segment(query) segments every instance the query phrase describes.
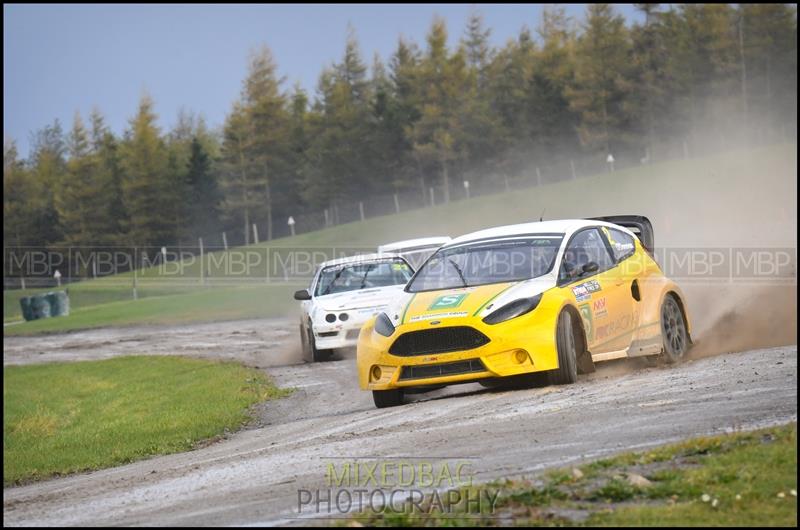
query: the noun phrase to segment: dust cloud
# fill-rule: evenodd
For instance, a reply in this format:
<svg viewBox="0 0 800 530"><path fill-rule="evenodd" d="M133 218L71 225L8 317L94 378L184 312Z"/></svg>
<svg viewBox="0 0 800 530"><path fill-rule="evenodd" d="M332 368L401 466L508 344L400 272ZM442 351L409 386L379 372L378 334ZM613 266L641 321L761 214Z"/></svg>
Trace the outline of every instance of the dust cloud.
<svg viewBox="0 0 800 530"><path fill-rule="evenodd" d="M541 211L546 210L545 219L579 218L625 214L645 215L653 222L657 252L680 257L692 254L701 261L713 253L750 258L753 252L765 251L768 261L778 254L791 257L791 263L778 276L738 274L735 259L724 262L722 277L706 277L693 271L675 271L674 264L658 262L667 274L683 288L692 324L695 344L692 355L697 357L747 349L797 344L796 252L797 248L797 151L795 143L726 151L700 158L639 167L616 175L606 174L574 180L567 179L551 185L506 194L501 211L497 208L497 199L474 197L471 216L430 214L429 233L412 235L457 235L504 224L537 221ZM387 240L408 235L399 232L383 235Z"/></svg>

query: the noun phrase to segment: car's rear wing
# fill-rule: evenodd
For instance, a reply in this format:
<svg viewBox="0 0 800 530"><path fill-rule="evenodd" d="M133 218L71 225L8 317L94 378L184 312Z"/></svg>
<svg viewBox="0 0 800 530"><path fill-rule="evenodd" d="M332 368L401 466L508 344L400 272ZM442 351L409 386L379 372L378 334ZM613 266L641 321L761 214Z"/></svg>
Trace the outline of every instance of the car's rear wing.
<svg viewBox="0 0 800 530"><path fill-rule="evenodd" d="M610 216L590 218L590 220L594 220L606 222L618 225L627 228L636 234L645 250L652 255L654 251L654 233L652 225L650 221L647 217L634 215L622 215L620 216Z"/></svg>

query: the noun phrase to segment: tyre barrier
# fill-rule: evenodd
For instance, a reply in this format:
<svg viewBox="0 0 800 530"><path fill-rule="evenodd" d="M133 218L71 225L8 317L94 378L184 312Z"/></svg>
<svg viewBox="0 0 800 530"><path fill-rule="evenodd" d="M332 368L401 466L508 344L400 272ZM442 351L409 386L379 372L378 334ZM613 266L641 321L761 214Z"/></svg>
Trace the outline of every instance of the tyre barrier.
<svg viewBox="0 0 800 530"><path fill-rule="evenodd" d="M57 316L65 316L69 314L69 299L66 291L57 291L20 298L20 304L23 318L27 321Z"/></svg>
<svg viewBox="0 0 800 530"><path fill-rule="evenodd" d="M28 296L20 298L20 303L22 315L25 321L29 321L34 319L34 316L32 308L31 301L32 297Z"/></svg>

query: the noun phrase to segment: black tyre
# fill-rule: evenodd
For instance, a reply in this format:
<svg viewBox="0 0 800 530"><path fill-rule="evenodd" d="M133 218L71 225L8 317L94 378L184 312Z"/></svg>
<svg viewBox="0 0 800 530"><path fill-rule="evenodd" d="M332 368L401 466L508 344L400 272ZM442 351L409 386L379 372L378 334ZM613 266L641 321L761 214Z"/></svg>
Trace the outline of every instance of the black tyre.
<svg viewBox="0 0 800 530"><path fill-rule="evenodd" d="M661 326L664 349L663 356L664 361L669 364L673 364L682 360L689 347L689 339L685 320L682 309L676 299L672 294L668 294L664 299L661 309Z"/></svg>
<svg viewBox="0 0 800 530"><path fill-rule="evenodd" d="M569 311L565 310L560 313L557 323L556 336L556 343L557 347L559 368L548 372L548 379L550 383L556 385L571 384L577 382L577 359L575 330L572 321L572 316Z"/></svg>
<svg viewBox="0 0 800 530"><path fill-rule="evenodd" d="M303 359L307 360L310 358L310 354L307 336L307 332L305 326L301 323L299 326L300 339L301 345L301 351Z"/></svg>
<svg viewBox="0 0 800 530"><path fill-rule="evenodd" d="M379 391L375 390L372 391L373 399L374 403L377 408L384 408L397 406L403 404L403 391L398 389L392 390L383 390Z"/></svg>
<svg viewBox="0 0 800 530"><path fill-rule="evenodd" d="M332 350L322 350L317 348L316 345L313 330L310 326L307 329L308 354L306 358L310 358L311 362L321 362L329 360L332 355Z"/></svg>

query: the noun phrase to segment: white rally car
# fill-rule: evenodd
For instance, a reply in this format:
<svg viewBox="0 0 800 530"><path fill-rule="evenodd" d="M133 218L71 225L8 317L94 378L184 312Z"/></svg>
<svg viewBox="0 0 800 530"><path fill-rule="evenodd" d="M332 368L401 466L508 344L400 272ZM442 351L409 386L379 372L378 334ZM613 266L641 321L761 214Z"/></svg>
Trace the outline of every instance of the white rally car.
<svg viewBox="0 0 800 530"><path fill-rule="evenodd" d="M364 322L387 307L402 290L417 268L437 249L452 239L448 237L431 237L396 242L378 246L378 253L337 259L324 262L317 268L310 287L296 292L294 298L301 301L302 309L300 327L300 335L304 358L313 362L329 359L335 349L356 346L360 330Z"/></svg>
<svg viewBox="0 0 800 530"><path fill-rule="evenodd" d="M441 246L451 241L451 238L446 236L439 236L406 240L385 244L378 247L378 253L394 253L399 254L408 261L414 270L418 269L427 259L431 255Z"/></svg>
<svg viewBox="0 0 800 530"><path fill-rule="evenodd" d="M363 323L386 308L392 299L400 293L415 271L401 255L393 253L382 253L356 256L327 261L319 266L309 288L295 292L294 298L302 302L300 333L304 357L313 362L329 359L335 349L355 346Z"/></svg>

